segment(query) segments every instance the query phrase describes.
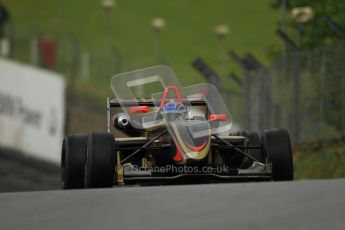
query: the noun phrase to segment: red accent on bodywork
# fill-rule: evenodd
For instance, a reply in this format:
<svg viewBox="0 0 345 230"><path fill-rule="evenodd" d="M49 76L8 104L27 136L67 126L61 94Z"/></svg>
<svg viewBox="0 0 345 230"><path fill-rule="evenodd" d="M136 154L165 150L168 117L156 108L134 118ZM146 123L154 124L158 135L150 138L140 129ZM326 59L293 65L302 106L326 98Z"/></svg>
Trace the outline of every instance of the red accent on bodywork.
<svg viewBox="0 0 345 230"><path fill-rule="evenodd" d="M212 114L209 116L209 120L212 121L227 121L229 120L229 116L228 118L227 114Z"/></svg>
<svg viewBox="0 0 345 230"><path fill-rule="evenodd" d="M202 145L198 146L193 146L186 142L185 143L189 148L195 151L199 151L198 152L202 150L207 144L208 139L206 139L204 143Z"/></svg>
<svg viewBox="0 0 345 230"><path fill-rule="evenodd" d="M143 113L147 113L149 111L149 107L147 106L136 106L134 107L130 107L129 110L130 113L138 113L142 112Z"/></svg>
<svg viewBox="0 0 345 230"><path fill-rule="evenodd" d="M178 149L177 147L175 155L173 158L173 160L179 162L183 160L182 154L181 153Z"/></svg>
<svg viewBox="0 0 345 230"><path fill-rule="evenodd" d="M174 91L178 101L178 103L181 103L182 105L182 98L180 94L179 90L176 86L172 85L168 86L167 86L164 91L163 94L160 105L160 108L163 108L166 101L167 93L170 91L168 90L172 90Z"/></svg>
<svg viewBox="0 0 345 230"><path fill-rule="evenodd" d="M207 144L208 140L206 139L204 143L202 145L198 146L193 146L189 144L186 141L185 143L189 148L195 151L201 151ZM174 161L179 162L183 160L183 157L181 153L177 147L176 152L173 158Z"/></svg>

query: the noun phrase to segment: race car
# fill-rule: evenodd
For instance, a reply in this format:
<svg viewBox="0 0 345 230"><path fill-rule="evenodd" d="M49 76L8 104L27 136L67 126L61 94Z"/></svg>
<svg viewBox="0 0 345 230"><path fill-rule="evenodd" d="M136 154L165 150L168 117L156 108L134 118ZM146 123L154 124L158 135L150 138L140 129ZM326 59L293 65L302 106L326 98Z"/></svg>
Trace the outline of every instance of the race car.
<svg viewBox="0 0 345 230"><path fill-rule="evenodd" d="M61 180L63 189L84 188L95 188L128 185L140 185L210 183L246 181L276 181L293 180L293 169L292 152L289 134L285 129L272 129L263 131L261 135L255 132L239 131L231 131L232 117L226 105L216 88L210 84L200 84L182 88L171 68L164 66L157 66L114 76L111 81L111 86L116 98L107 98L107 131L101 132L93 132L87 135L83 134L71 134L66 136L62 145L61 168ZM126 137L114 137L113 133L115 129L123 133Z"/></svg>

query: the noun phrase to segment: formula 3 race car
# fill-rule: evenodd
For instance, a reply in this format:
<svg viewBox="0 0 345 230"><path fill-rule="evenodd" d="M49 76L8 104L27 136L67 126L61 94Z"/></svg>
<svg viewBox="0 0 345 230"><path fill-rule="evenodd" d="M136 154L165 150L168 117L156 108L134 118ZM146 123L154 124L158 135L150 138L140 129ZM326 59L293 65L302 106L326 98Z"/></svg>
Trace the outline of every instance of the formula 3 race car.
<svg viewBox="0 0 345 230"><path fill-rule="evenodd" d="M181 87L172 70L165 66L158 66L114 76L111 81L111 86L116 98L107 98L107 132L93 132L88 135L80 134L70 134L65 137L62 148L61 169L62 185L63 189L84 188L111 187L115 185L128 185L135 184L139 185L228 182L241 181L260 181L271 180L276 181L293 180L293 166L291 145L288 131L281 129L264 130L262 134L243 131L230 132L232 124L232 117L216 88L210 84L201 84L188 87ZM123 132L127 137L114 137L113 133L114 129Z"/></svg>

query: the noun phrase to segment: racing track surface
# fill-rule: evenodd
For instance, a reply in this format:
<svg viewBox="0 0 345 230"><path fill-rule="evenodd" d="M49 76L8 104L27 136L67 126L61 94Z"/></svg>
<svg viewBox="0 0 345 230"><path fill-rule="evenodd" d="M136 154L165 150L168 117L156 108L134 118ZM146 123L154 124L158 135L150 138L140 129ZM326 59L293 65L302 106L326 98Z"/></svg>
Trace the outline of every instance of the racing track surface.
<svg viewBox="0 0 345 230"><path fill-rule="evenodd" d="M291 229L344 229L345 219L345 179L335 180L305 181L274 183L270 182L238 184L221 184L149 187L127 187L108 189L33 192L19 193L6 193L0 194L0 229L38 230L43 229L172 229Z"/></svg>
<svg viewBox="0 0 345 230"><path fill-rule="evenodd" d="M55 190L60 188L60 171L59 166L54 164L31 157L20 152L8 149L0 148L0 192L28 191L47 190Z"/></svg>

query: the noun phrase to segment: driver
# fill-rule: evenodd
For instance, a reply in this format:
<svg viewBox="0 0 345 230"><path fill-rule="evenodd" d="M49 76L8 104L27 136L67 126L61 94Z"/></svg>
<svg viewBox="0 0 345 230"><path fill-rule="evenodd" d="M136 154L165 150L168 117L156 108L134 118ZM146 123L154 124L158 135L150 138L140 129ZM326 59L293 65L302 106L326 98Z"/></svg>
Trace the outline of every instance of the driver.
<svg viewBox="0 0 345 230"><path fill-rule="evenodd" d="M177 102L173 99L170 99L168 103L166 103L163 109L163 111L168 112L184 112L186 111L186 107L182 104Z"/></svg>
<svg viewBox="0 0 345 230"><path fill-rule="evenodd" d="M165 120L170 121L172 121L178 119L183 119L183 117L187 112L187 110L185 106L181 103L177 102L173 99L170 99L164 106L161 111Z"/></svg>

